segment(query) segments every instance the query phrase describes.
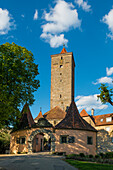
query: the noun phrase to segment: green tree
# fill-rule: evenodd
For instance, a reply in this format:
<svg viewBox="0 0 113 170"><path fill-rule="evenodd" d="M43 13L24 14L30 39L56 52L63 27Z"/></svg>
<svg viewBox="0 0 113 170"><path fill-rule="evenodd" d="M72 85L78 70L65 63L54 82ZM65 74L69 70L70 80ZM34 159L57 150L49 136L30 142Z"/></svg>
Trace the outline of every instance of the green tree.
<svg viewBox="0 0 113 170"><path fill-rule="evenodd" d="M5 153L5 151L10 149L10 134L11 130L9 129L4 129L0 130L0 152L1 154Z"/></svg>
<svg viewBox="0 0 113 170"><path fill-rule="evenodd" d="M100 99L103 104L107 103L107 102L111 104L113 107L112 95L113 97L113 89L108 89L109 87L104 84L101 84L100 89L99 87L100 93L101 94L97 96L98 98L99 99Z"/></svg>
<svg viewBox="0 0 113 170"><path fill-rule="evenodd" d="M33 54L25 48L17 45L15 43L9 44L10 43L6 43L2 45L0 45L0 128L5 126L12 125L14 126L18 119L21 115L20 111L20 107L26 102L30 105L34 103L34 97L33 92L37 90L40 85L39 84L39 80L37 79L38 71L38 65L34 63L34 61Z"/></svg>

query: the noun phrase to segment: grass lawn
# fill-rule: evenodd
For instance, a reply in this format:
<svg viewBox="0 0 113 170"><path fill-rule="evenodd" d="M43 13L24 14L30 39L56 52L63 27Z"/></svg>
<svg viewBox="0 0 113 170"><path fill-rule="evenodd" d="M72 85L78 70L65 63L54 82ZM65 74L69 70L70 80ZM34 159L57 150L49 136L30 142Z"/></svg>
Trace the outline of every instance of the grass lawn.
<svg viewBox="0 0 113 170"><path fill-rule="evenodd" d="M79 169L80 170L113 170L113 165L103 164L92 163L80 161L68 159L65 160L65 161L75 167Z"/></svg>

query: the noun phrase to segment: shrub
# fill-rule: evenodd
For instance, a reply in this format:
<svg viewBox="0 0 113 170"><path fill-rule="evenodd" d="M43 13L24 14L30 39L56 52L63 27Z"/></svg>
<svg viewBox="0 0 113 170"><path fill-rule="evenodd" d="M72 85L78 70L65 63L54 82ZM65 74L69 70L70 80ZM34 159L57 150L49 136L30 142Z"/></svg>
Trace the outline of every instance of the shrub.
<svg viewBox="0 0 113 170"><path fill-rule="evenodd" d="M113 152L108 152L105 154L105 158L113 158Z"/></svg>
<svg viewBox="0 0 113 170"><path fill-rule="evenodd" d="M93 154L92 156L90 153L89 158L93 158Z"/></svg>
<svg viewBox="0 0 113 170"><path fill-rule="evenodd" d="M21 154L21 152L17 152L17 154Z"/></svg>
<svg viewBox="0 0 113 170"><path fill-rule="evenodd" d="M74 154L70 154L65 157L68 159L74 159L80 155Z"/></svg>
<svg viewBox="0 0 113 170"><path fill-rule="evenodd" d="M99 155L95 155L95 158L100 158L100 156Z"/></svg>
<svg viewBox="0 0 113 170"><path fill-rule="evenodd" d="M79 156L81 157L85 157L84 153L80 153Z"/></svg>
<svg viewBox="0 0 113 170"><path fill-rule="evenodd" d="M105 154L103 153L101 153L99 154L101 158L105 158Z"/></svg>

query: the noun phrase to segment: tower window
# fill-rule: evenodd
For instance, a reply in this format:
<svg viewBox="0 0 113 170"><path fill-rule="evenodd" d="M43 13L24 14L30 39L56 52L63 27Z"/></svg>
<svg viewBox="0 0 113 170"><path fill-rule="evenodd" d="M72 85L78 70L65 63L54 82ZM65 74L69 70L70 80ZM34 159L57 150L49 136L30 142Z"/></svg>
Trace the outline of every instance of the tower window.
<svg viewBox="0 0 113 170"><path fill-rule="evenodd" d="M64 67L62 66L64 65L60 65L60 68Z"/></svg>
<svg viewBox="0 0 113 170"><path fill-rule="evenodd" d="M54 119L54 125L56 125L56 121Z"/></svg>
<svg viewBox="0 0 113 170"><path fill-rule="evenodd" d="M61 93L60 95L60 99L62 97Z"/></svg>
<svg viewBox="0 0 113 170"><path fill-rule="evenodd" d="M61 57L61 61L63 58L64 57Z"/></svg>

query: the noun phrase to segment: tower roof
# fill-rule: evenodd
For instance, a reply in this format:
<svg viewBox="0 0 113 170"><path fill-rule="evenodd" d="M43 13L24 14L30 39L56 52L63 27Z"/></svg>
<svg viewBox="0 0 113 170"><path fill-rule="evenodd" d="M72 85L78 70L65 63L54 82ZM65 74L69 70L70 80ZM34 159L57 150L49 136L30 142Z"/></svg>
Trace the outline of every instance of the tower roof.
<svg viewBox="0 0 113 170"><path fill-rule="evenodd" d="M65 50L64 46L61 52L61 55L63 53L67 53L66 48Z"/></svg>
<svg viewBox="0 0 113 170"><path fill-rule="evenodd" d="M85 109L83 109L80 113L81 118L82 117L86 117L89 116Z"/></svg>
<svg viewBox="0 0 113 170"><path fill-rule="evenodd" d="M42 112L40 111L38 115L34 120L39 120L37 119L43 118Z"/></svg>
<svg viewBox="0 0 113 170"><path fill-rule="evenodd" d="M62 129L74 129L83 130L96 131L96 129L94 128L81 117L79 113L76 105L74 101L72 101L72 102L65 117L60 123L55 126L55 128Z"/></svg>
<svg viewBox="0 0 113 170"><path fill-rule="evenodd" d="M23 108L21 114L22 112L22 118L21 116L20 122L19 129L23 129L30 128L35 124L30 110L28 104L26 103Z"/></svg>
<svg viewBox="0 0 113 170"><path fill-rule="evenodd" d="M66 114L67 113L63 111L60 107L57 106L55 107L49 111L44 114L44 117L47 119L64 119L64 118Z"/></svg>

